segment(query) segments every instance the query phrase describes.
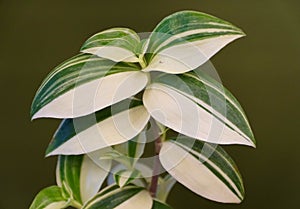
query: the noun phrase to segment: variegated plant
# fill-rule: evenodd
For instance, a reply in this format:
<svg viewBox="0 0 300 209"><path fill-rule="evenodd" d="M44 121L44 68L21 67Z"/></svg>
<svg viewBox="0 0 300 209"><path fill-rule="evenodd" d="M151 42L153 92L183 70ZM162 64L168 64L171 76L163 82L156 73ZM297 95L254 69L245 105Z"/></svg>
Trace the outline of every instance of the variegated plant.
<svg viewBox="0 0 300 209"><path fill-rule="evenodd" d="M176 180L197 194L214 201L226 203L240 203L244 196L243 182L235 164L230 157L218 144L239 144L255 146L255 140L243 109L233 95L219 83L201 70L201 66L227 44L245 35L242 31L230 23L209 15L194 11L182 11L171 15L162 20L148 37L143 39L130 28L114 28L103 31L94 35L85 42L81 49L81 53L62 63L51 72L38 89L32 105L31 114L33 119L45 117L59 118L63 120L46 151L47 156L58 155L56 178L58 185L45 188L35 198L29 209L58 209L68 207L87 209L134 209L165 209L172 208L165 202ZM156 157L152 169L140 163L149 140L154 140ZM170 174L161 176L160 165ZM149 139L149 129L154 132L155 139ZM106 187L102 185L107 177Z"/></svg>

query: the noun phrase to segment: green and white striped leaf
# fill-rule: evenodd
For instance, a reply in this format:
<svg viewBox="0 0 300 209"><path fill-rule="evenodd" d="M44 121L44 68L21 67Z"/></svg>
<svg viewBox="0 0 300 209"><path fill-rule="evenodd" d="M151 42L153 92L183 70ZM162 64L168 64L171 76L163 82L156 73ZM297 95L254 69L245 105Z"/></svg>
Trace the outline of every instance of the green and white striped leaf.
<svg viewBox="0 0 300 209"><path fill-rule="evenodd" d="M149 113L145 109L141 101L128 99L99 111L94 114L78 118L70 119L66 119L61 123L46 151L46 156L55 155L71 155L88 153L99 149L126 142L134 137L142 131L146 125L150 117Z"/></svg>
<svg viewBox="0 0 300 209"><path fill-rule="evenodd" d="M69 205L68 199L64 198L62 194L62 190L60 187L56 186L50 186L40 191L35 198L32 203L29 209L60 209L68 207Z"/></svg>
<svg viewBox="0 0 300 209"><path fill-rule="evenodd" d="M244 190L242 180L235 164L228 154L219 146L203 142L186 137L181 137L175 140L171 140L164 142L159 156L162 166L179 182L195 193L213 201L228 203L239 203L243 200L244 194Z"/></svg>
<svg viewBox="0 0 300 209"><path fill-rule="evenodd" d="M82 209L129 209L127 208L134 209L151 209L152 207L152 199L148 191L141 187L131 186L126 186L122 188L117 187L119 186L113 185L101 192L91 199L84 205Z"/></svg>
<svg viewBox="0 0 300 209"><path fill-rule="evenodd" d="M145 71L159 71L176 74L179 73L183 73L194 69L203 64L207 61L215 54L225 46L231 42L245 35L241 30L230 23L213 16L203 13L195 11L180 11L169 16L162 20L156 27L151 34L149 43L147 61L149 64Z"/></svg>
<svg viewBox="0 0 300 209"><path fill-rule="evenodd" d="M117 172L114 174L114 178L115 182L121 187L125 187L123 186L127 185L133 181L137 178L139 178L141 174L140 173L138 170L122 170Z"/></svg>
<svg viewBox="0 0 300 209"><path fill-rule="evenodd" d="M153 204L152 209L172 209L170 206L165 203L163 203L157 200L153 200Z"/></svg>
<svg viewBox="0 0 300 209"><path fill-rule="evenodd" d="M241 144L255 147L255 140L246 116L240 105L233 95L220 84L201 71L198 75L192 72L179 75L164 74L156 78L152 84L145 91L143 100L144 104L151 116L164 125L182 134L205 141L218 144Z"/></svg>
<svg viewBox="0 0 300 209"><path fill-rule="evenodd" d="M164 178L161 179L160 177L158 184L158 188L156 196L157 198L158 199L164 202L166 202L168 196L176 182L176 178L175 180L171 175L167 174Z"/></svg>
<svg viewBox="0 0 300 209"><path fill-rule="evenodd" d="M146 133L147 132L143 131L141 133L132 139L124 143L120 144L114 146L114 149L122 155L123 155L127 156L129 161L130 161L131 166L134 167L135 164L142 155L143 155L146 143L147 143Z"/></svg>
<svg viewBox="0 0 300 209"><path fill-rule="evenodd" d="M89 53L118 62L122 61L129 62L139 62L137 55L137 50L139 46L140 40L139 36L132 30L127 28L111 28L98 33L89 38L82 46L81 51L85 53Z"/></svg>
<svg viewBox="0 0 300 209"><path fill-rule="evenodd" d="M71 197L75 201L82 204L92 197L98 192L109 172L111 167L111 160L98 160L101 155L107 151L104 149L102 150L96 151L87 155L60 155L58 159L56 174L57 184L63 188L65 193Z"/></svg>
<svg viewBox="0 0 300 209"><path fill-rule="evenodd" d="M32 119L44 117L65 118L72 118L87 115L115 103L132 96L141 91L146 85L148 81L147 75L140 71L139 65L131 63L116 63L112 61L92 55L84 54L80 54L66 61L54 69L47 77L41 85L35 96L31 109L31 113Z"/></svg>

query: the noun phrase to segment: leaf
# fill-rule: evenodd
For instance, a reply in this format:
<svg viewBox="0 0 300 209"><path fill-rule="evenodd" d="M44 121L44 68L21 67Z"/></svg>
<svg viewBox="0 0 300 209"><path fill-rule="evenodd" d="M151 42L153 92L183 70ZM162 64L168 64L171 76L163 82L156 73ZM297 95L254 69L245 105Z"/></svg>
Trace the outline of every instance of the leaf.
<svg viewBox="0 0 300 209"><path fill-rule="evenodd" d="M241 177L234 162L226 152L219 146L212 144L206 143L187 137L180 137L164 142L159 156L162 166L179 182L195 193L211 200L226 203L239 203L243 200L244 194L244 189Z"/></svg>
<svg viewBox="0 0 300 209"><path fill-rule="evenodd" d="M191 111L203 112L204 113L194 114L199 116L198 118L194 117L188 118L183 115L179 115L176 117L181 117L181 121L192 122L194 119L194 125L201 124L201 120L206 121L209 126L207 126L207 130L203 129L204 133L210 134L206 136L204 134L186 131L183 134L209 142L221 144L228 144L233 143L249 145L255 147L255 139L245 113L236 98L223 86L218 82L210 77L205 73L200 70L187 73L180 75L176 75L164 74L156 78L154 85L159 84L155 87L154 94L163 94L156 91L162 91L169 96L174 95L178 100L178 104L180 104L181 100L186 100L193 108L189 109L184 106L177 107ZM171 104L169 104L167 109L170 109ZM178 121L176 126L179 126L180 121ZM197 130L201 131L201 127ZM176 123L175 118L173 123Z"/></svg>
<svg viewBox="0 0 300 209"><path fill-rule="evenodd" d="M142 131L142 132L132 139L124 143L120 144L114 146L114 149L122 155L122 154L128 157L128 161L129 160L132 167L134 167L135 164L142 155L143 155L146 143L147 143L146 132L147 131Z"/></svg>
<svg viewBox="0 0 300 209"><path fill-rule="evenodd" d="M127 185L133 181L141 175L139 171L137 170L121 170L114 174L114 179L117 184L121 187L125 187L123 186Z"/></svg>
<svg viewBox="0 0 300 209"><path fill-rule="evenodd" d="M66 61L54 69L47 77L41 85L35 96L31 109L31 113L32 119L44 117L65 118L72 118L87 115L108 106L130 97L141 91L146 85L148 81L147 75L138 70L141 68L136 64L130 63L116 63L110 60L86 54L80 54Z"/></svg>
<svg viewBox="0 0 300 209"><path fill-rule="evenodd" d="M122 188L117 188L114 185L109 187L103 191L99 193L85 204L82 209L129 209L127 208L134 209L151 209L152 205L152 199L149 193L144 188L133 186L126 186Z"/></svg>
<svg viewBox="0 0 300 209"><path fill-rule="evenodd" d="M191 73L182 75L164 75L158 78L154 83L147 87L144 93L143 98L144 105L153 118L164 125L182 134L205 141L218 144L242 144L250 146L255 146L255 141L249 124L243 111L238 103L230 93L226 90L219 89L214 83L207 82L203 77L196 77Z"/></svg>
<svg viewBox="0 0 300 209"><path fill-rule="evenodd" d="M158 190L156 196L158 199L164 202L166 202L168 196L176 182L176 178L175 180L171 175L167 174L163 179L159 179Z"/></svg>
<svg viewBox="0 0 300 209"><path fill-rule="evenodd" d="M160 71L170 73L183 73L194 69L203 64L207 61L215 54L225 46L236 39L245 35L241 30L230 23L207 14L195 11L180 11L169 16L162 20L156 27L151 34L149 43L147 61L150 65L143 71Z"/></svg>
<svg viewBox="0 0 300 209"><path fill-rule="evenodd" d="M85 53L89 53L118 62L122 61L129 62L138 62L139 60L137 56L136 49L138 48L140 40L139 36L132 30L127 28L111 28L98 33L89 38L82 46L81 51Z"/></svg>
<svg viewBox="0 0 300 209"><path fill-rule="evenodd" d="M163 203L157 200L153 200L153 204L152 209L172 209L170 206L165 203Z"/></svg>
<svg viewBox="0 0 300 209"><path fill-rule="evenodd" d="M108 174L110 170L111 164L111 160L98 160L101 155L107 151L104 148L103 150L99 150L89 154L90 155L68 155L70 156L60 155L58 158L57 168L56 172L57 184L62 187L63 187L65 192L74 200L82 204L95 195L99 190L101 186Z"/></svg>
<svg viewBox="0 0 300 209"><path fill-rule="evenodd" d="M103 148L128 141L134 137L143 130L148 121L150 116L143 106L141 101L128 99L99 111L94 114L74 119L66 119L61 123L46 151L47 156L54 155L64 155L81 154L88 153Z"/></svg>
<svg viewBox="0 0 300 209"><path fill-rule="evenodd" d="M63 197L61 188L60 188L57 186L50 186L40 191L36 196L31 205L29 209L60 209L68 207L69 203L68 204L68 200Z"/></svg>

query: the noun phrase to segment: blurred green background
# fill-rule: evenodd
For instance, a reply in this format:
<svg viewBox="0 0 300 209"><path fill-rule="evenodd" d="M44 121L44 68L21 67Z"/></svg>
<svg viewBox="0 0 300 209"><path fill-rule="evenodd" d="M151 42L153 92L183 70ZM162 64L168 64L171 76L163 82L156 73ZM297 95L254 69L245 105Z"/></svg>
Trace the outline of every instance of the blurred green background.
<svg viewBox="0 0 300 209"><path fill-rule="evenodd" d="M207 12L229 21L244 29L248 36L235 42L216 55L212 60L223 82L238 98L248 115L258 142L257 150L240 146L226 147L237 163L243 175L246 191L245 201L239 205L224 205L208 201L192 193L178 184L170 195L169 202L176 209L186 208L191 209L239 209L280 209L284 208L293 209L299 208L300 183L299 137L300 125L299 118L300 94L300 57L300 2L296 0L262 0L258 1L214 0L157 0L141 1L131 0L123 1L112 0L108 1L94 0L77 1L65 0L40 1L34 0L21 1L11 0L0 0L0 25L1 115L1 140L0 209L23 209L28 207L34 196L40 189L55 182L55 157L44 159L44 151L59 122L53 119L43 119L31 122L29 116L31 101L40 83L53 67L77 53L81 44L91 35L108 27L123 26L132 28L139 32L149 32L165 16L178 10L189 9Z"/></svg>

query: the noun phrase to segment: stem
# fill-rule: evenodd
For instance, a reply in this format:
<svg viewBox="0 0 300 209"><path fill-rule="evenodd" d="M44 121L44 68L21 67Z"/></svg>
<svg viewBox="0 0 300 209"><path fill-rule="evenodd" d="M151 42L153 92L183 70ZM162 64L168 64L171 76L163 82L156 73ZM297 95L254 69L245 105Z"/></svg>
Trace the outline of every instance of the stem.
<svg viewBox="0 0 300 209"><path fill-rule="evenodd" d="M152 197L156 197L158 182L161 165L159 159L158 155L159 155L161 149L162 141L161 136L159 136L155 141L155 159L153 169L153 174L151 182L150 188L149 190Z"/></svg>

